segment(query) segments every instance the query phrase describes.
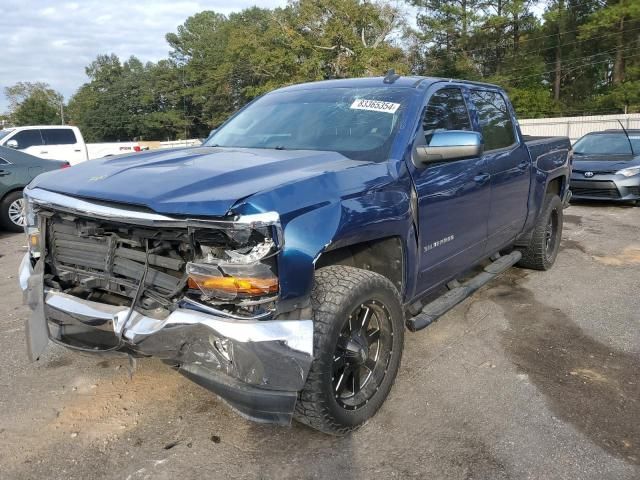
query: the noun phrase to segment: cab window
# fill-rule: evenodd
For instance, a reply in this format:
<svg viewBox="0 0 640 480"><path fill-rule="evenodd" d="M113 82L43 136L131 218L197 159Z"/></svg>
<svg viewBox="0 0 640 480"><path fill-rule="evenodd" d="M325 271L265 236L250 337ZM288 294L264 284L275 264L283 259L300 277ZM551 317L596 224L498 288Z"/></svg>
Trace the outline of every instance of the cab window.
<svg viewBox="0 0 640 480"><path fill-rule="evenodd" d="M472 130L471 124L467 108L461 90L457 88L445 88L434 93L426 106L422 124L427 143L429 143L434 132L444 130Z"/></svg>
<svg viewBox="0 0 640 480"><path fill-rule="evenodd" d="M42 129L42 134L45 145L72 145L78 143L74 133L72 129L67 128L65 129Z"/></svg>
<svg viewBox="0 0 640 480"><path fill-rule="evenodd" d="M21 150L34 146L41 146L43 143L40 131L36 129L30 130L24 130L17 133L17 134L10 138L10 140L15 140L18 144L17 148Z"/></svg>
<svg viewBox="0 0 640 480"><path fill-rule="evenodd" d="M471 99L476 108L485 146L485 151L494 150L509 147L516 143L514 128L509 110L507 104L502 95L497 92L481 90L473 90L471 93Z"/></svg>

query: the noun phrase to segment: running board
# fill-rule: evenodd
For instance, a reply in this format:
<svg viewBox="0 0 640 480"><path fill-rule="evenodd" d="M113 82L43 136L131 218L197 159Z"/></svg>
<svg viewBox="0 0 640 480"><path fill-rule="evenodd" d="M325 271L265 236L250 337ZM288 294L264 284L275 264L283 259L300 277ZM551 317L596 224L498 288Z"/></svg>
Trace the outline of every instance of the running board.
<svg viewBox="0 0 640 480"><path fill-rule="evenodd" d="M521 259L522 255L520 251L515 250L509 254L500 257L484 268L484 270L472 278L450 290L432 302L424 306L419 314L407 320L407 327L413 332L423 329L439 319L443 315L472 294L484 285L514 265Z"/></svg>

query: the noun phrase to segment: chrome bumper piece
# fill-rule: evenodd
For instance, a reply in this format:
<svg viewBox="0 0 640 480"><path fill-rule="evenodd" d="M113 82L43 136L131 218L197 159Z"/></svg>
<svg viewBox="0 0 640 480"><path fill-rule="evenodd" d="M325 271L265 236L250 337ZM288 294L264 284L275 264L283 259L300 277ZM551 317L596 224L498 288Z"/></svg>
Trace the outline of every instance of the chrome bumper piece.
<svg viewBox="0 0 640 480"><path fill-rule="evenodd" d="M303 388L313 357L313 320L238 320L186 308L178 308L162 319L153 318L127 308L94 302L53 290L44 288L40 262L33 268L27 253L21 264L19 278L26 302L33 311L27 325L28 342L33 361L40 356L48 339L74 349L98 353L121 352L137 355L157 357L177 366L184 375L217 393L243 414L255 420L287 424L291 419L298 390Z"/></svg>

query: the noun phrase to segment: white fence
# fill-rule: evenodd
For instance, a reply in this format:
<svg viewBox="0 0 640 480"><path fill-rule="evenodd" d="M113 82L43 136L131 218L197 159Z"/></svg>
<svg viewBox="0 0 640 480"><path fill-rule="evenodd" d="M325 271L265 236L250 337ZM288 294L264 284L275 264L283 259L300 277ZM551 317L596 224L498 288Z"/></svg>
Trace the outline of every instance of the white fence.
<svg viewBox="0 0 640 480"><path fill-rule="evenodd" d="M621 129L619 121L627 129L640 129L640 114L619 114L617 115L608 115L554 118L528 119L519 120L520 127L524 135L541 136L567 136L571 139L572 143L584 135L590 132L611 129Z"/></svg>

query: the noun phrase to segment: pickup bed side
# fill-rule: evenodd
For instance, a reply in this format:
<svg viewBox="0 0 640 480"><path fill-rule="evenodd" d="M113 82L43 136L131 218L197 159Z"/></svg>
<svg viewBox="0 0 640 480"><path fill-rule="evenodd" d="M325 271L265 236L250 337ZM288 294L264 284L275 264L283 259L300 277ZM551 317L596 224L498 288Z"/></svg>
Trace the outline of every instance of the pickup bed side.
<svg viewBox="0 0 640 480"><path fill-rule="evenodd" d="M571 170L571 144L567 137L523 137L523 138L531 156L534 170L531 180L531 185L529 199L529 213L522 233L517 240L517 245L526 245L534 224L541 211L546 193L551 192L558 194L562 200L567 205L570 198L569 184L568 180Z"/></svg>

